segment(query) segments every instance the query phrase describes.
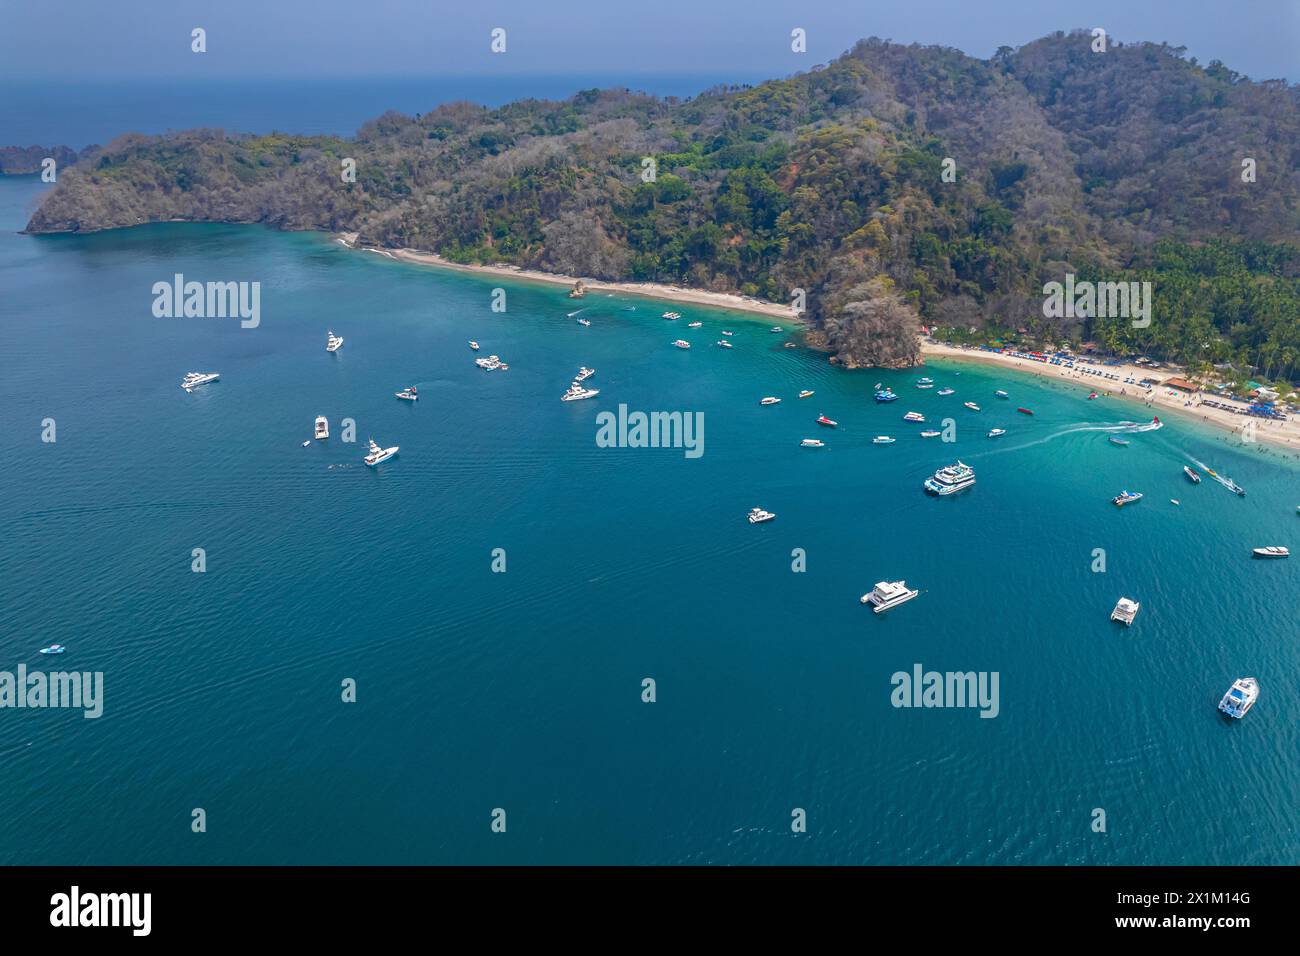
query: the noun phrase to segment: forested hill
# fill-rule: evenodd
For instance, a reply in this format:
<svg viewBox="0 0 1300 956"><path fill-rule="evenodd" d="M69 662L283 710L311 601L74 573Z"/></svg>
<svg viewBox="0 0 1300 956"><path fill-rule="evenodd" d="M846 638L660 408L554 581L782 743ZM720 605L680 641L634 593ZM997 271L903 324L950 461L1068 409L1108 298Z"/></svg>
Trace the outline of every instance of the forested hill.
<svg viewBox="0 0 1300 956"><path fill-rule="evenodd" d="M1279 374L1296 374L1279 356L1300 347L1297 238L1300 234L1300 90L1279 81L1251 82L1216 62L1203 67L1168 45L1110 43L1105 53L1093 52L1089 33L1060 33L981 61L951 49L863 41L829 65L759 86L715 89L681 102L621 91L585 91L564 102L522 101L493 110L457 103L414 118L390 112L365 125L354 140L196 131L159 137L126 135L105 148L97 160L66 172L29 222L30 232L88 230L174 219L261 222L278 228L357 231L369 244L423 248L466 262L502 261L575 275L674 282L789 301L793 289L806 289L811 316L846 364L899 364L914 358L917 322L951 326L1042 324L1042 285L1071 271L1117 280L1173 259L1184 273L1209 239L1225 252L1199 268L1210 285L1231 272L1242 289L1228 317L1200 315L1219 335L1178 358L1256 358L1265 345L1278 351ZM1155 320L1148 330L1083 326L1060 333L1115 338L1115 345L1170 352L1190 349L1191 317L1170 310L1206 310L1206 295L1162 303L1158 285ZM643 182L644 158L655 160L654 182ZM347 159L355 160L355 183L340 175ZM1243 181L1243 160L1253 160L1254 182Z"/></svg>

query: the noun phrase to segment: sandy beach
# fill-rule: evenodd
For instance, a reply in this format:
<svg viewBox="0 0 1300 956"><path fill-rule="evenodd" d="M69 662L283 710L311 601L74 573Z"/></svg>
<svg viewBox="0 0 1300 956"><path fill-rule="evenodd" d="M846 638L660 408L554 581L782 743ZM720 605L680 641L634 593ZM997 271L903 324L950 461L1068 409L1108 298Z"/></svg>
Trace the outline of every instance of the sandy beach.
<svg viewBox="0 0 1300 956"><path fill-rule="evenodd" d="M609 292L733 310L776 318L791 322L802 322L801 318L793 314L790 307L733 293L722 293L649 282L612 282L525 269L506 265L484 265L455 263L433 253L410 249L386 249L358 246L356 233L344 233L337 236L338 240L349 247L384 255L395 260L485 275L493 275L564 286L570 289L580 280L588 293Z"/></svg>
<svg viewBox="0 0 1300 956"><path fill-rule="evenodd" d="M1137 365L1095 366L1077 364L1073 369L1004 354L956 347L923 340L922 351L925 356L1009 367L1044 378L1057 379L1077 388L1085 395L1093 391L1099 392L1099 399L1116 398L1145 405L1155 415L1172 414L1215 426L1232 434L1225 435L1225 440L1266 453L1265 444L1283 449L1286 457L1300 458L1300 419L1294 418L1284 422L1246 416L1201 405L1203 397L1218 400L1215 396L1189 395L1170 388L1158 387L1148 390L1133 384L1123 384L1123 378L1140 380L1147 377L1167 379L1177 374L1166 369L1155 372ZM1247 422L1254 422L1254 443L1243 441L1243 429ZM1118 376L1119 381L1102 377L1101 371Z"/></svg>

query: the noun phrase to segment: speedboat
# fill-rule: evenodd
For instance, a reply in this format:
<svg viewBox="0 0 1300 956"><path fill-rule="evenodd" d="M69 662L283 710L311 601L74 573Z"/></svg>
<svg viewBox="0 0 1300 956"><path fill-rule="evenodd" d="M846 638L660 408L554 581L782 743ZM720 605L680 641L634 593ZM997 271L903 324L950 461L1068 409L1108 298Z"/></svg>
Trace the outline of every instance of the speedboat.
<svg viewBox="0 0 1300 956"><path fill-rule="evenodd" d="M574 401L592 398L599 394L599 389L585 389L580 385L578 381L574 381L566 392L561 397L561 401Z"/></svg>
<svg viewBox="0 0 1300 956"><path fill-rule="evenodd" d="M885 388L875 392L875 400L879 403L891 402L899 398L890 388Z"/></svg>
<svg viewBox="0 0 1300 956"><path fill-rule="evenodd" d="M772 396L762 397L760 401L760 405L772 405L780 403L782 399Z"/></svg>
<svg viewBox="0 0 1300 956"><path fill-rule="evenodd" d="M468 344L471 350L475 350L476 351L480 349L479 342L470 340Z"/></svg>
<svg viewBox="0 0 1300 956"><path fill-rule="evenodd" d="M733 331L724 330L720 333L724 336L730 337L734 335Z"/></svg>
<svg viewBox="0 0 1300 956"><path fill-rule="evenodd" d="M691 346L690 343L684 340L678 339L673 342L672 345L680 349L690 349Z"/></svg>
<svg viewBox="0 0 1300 956"><path fill-rule="evenodd" d="M936 495L943 496L953 494L975 484L975 474L971 467L957 460L955 464L939 469L932 477L925 480L923 486L926 491Z"/></svg>
<svg viewBox="0 0 1300 956"><path fill-rule="evenodd" d="M994 428L988 434L988 438L994 438L999 437L1006 434L1006 429Z"/></svg>
<svg viewBox="0 0 1300 956"><path fill-rule="evenodd" d="M949 395L954 394L955 390L949 387L941 388L936 394L940 396L945 396Z"/></svg>
<svg viewBox="0 0 1300 956"><path fill-rule="evenodd" d="M760 523L770 521L776 517L775 513L769 512L755 506L748 514L748 519L750 523Z"/></svg>
<svg viewBox="0 0 1300 956"><path fill-rule="evenodd" d="M413 401L418 401L418 395L417 386L412 386L395 393L395 397L402 400Z"/></svg>
<svg viewBox="0 0 1300 956"><path fill-rule="evenodd" d="M66 647L60 644L51 644L50 646L40 649L39 653L46 655L56 655L65 653Z"/></svg>
<svg viewBox="0 0 1300 956"><path fill-rule="evenodd" d="M919 590L907 588L906 582L901 580L894 582L879 582L874 585L873 590L860 598L860 604L872 604L874 613L880 613L910 600L919 595Z"/></svg>
<svg viewBox="0 0 1300 956"><path fill-rule="evenodd" d="M591 321L585 318L577 319L578 324L585 326L591 326Z"/></svg>
<svg viewBox="0 0 1300 956"><path fill-rule="evenodd" d="M825 443L823 441L815 439L804 439L800 442L801 447L815 447L817 448L824 447Z"/></svg>
<svg viewBox="0 0 1300 956"><path fill-rule="evenodd" d="M995 396L1001 399L1006 399L1010 397L1007 392L1003 390L998 390L995 392Z"/></svg>
<svg viewBox="0 0 1300 956"><path fill-rule="evenodd" d="M1032 416L1034 413L1033 411L1027 408L1023 407L1017 407L1017 412Z"/></svg>
<svg viewBox="0 0 1300 956"><path fill-rule="evenodd" d="M980 411L980 407L976 403L970 402L964 402L964 406L971 410L976 411Z"/></svg>
<svg viewBox="0 0 1300 956"><path fill-rule="evenodd" d="M838 423L835 421L830 419L823 414L816 419L816 423L827 427L837 427Z"/></svg>
<svg viewBox="0 0 1300 956"><path fill-rule="evenodd" d="M1110 620L1123 622L1126 626L1131 626L1140 608L1140 603L1124 597L1121 597L1110 615Z"/></svg>
<svg viewBox="0 0 1300 956"><path fill-rule="evenodd" d="M394 446L387 448L382 448L370 438L369 443L369 452L364 458L365 464L373 467L397 455L399 451L399 446Z"/></svg>
<svg viewBox="0 0 1300 956"><path fill-rule="evenodd" d="M1126 446L1131 443L1127 440L1114 436L1110 436L1108 440L1113 444L1120 446Z"/></svg>
<svg viewBox="0 0 1300 956"><path fill-rule="evenodd" d="M1259 693L1259 686L1255 678L1245 677L1236 680L1219 703L1218 709L1228 716L1239 719L1243 717L1256 701Z"/></svg>
<svg viewBox="0 0 1300 956"><path fill-rule="evenodd" d="M717 342L717 346L729 349L733 348L732 343L725 340L720 340Z"/></svg>
<svg viewBox="0 0 1300 956"><path fill-rule="evenodd" d="M318 440L329 438L328 422L325 416L316 416L314 426L314 438Z"/></svg>
<svg viewBox="0 0 1300 956"><path fill-rule="evenodd" d="M939 437L941 434L941 432L936 430L927 430L920 432L920 437L927 438Z"/></svg>
<svg viewBox="0 0 1300 956"><path fill-rule="evenodd" d="M1207 467L1205 470L1214 479L1228 489L1239 496L1244 497L1246 493L1244 489L1239 486L1230 479L1220 475L1212 469Z"/></svg>
<svg viewBox="0 0 1300 956"><path fill-rule="evenodd" d="M697 328L702 327L702 321L695 321L688 324L688 328Z"/></svg>
<svg viewBox="0 0 1300 956"><path fill-rule="evenodd" d="M580 367L579 371L575 378L575 381L580 382L584 381L595 374L596 370L592 368L588 368L584 366Z"/></svg>
<svg viewBox="0 0 1300 956"><path fill-rule="evenodd" d="M193 388L219 380L219 373L209 373L187 372L182 381L181 387L187 391L191 391Z"/></svg>
<svg viewBox="0 0 1300 956"><path fill-rule="evenodd" d="M798 398L802 399L805 398L810 397L814 394L814 390L801 390L798 395Z"/></svg>
<svg viewBox="0 0 1300 956"><path fill-rule="evenodd" d="M889 436L876 436L872 441L873 444L891 444L896 442L896 439Z"/></svg>
<svg viewBox="0 0 1300 956"><path fill-rule="evenodd" d="M770 333L779 333L783 332L783 328L775 326L770 329Z"/></svg>
<svg viewBox="0 0 1300 956"><path fill-rule="evenodd" d="M912 411L910 411L903 416L903 420L910 422L924 422L925 420L924 415L920 413Z"/></svg>
<svg viewBox="0 0 1300 956"><path fill-rule="evenodd" d="M327 352L337 352L342 346L344 342L343 337L335 335L332 330L328 332L327 347Z"/></svg>
<svg viewBox="0 0 1300 956"><path fill-rule="evenodd" d="M1284 558L1289 556L1289 549L1283 546L1268 546L1253 549L1253 556L1259 558Z"/></svg>
<svg viewBox="0 0 1300 956"><path fill-rule="evenodd" d="M1111 500L1117 507L1121 507L1126 504L1138 501L1143 497L1143 493L1133 493L1125 490Z"/></svg>
<svg viewBox="0 0 1300 956"><path fill-rule="evenodd" d="M1198 484L1201 482L1201 478L1199 474L1189 466L1184 466L1183 470L1186 476L1194 483Z"/></svg>

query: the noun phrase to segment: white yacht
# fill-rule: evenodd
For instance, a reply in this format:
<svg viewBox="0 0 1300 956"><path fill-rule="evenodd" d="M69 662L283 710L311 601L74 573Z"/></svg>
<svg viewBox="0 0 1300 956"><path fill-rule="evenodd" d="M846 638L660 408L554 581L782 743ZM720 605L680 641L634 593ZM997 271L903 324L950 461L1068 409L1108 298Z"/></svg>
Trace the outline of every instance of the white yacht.
<svg viewBox="0 0 1300 956"><path fill-rule="evenodd" d="M760 405L774 405L781 402L780 398L772 396L762 397L760 401Z"/></svg>
<svg viewBox="0 0 1300 956"><path fill-rule="evenodd" d="M407 388L395 393L395 397L401 400L412 401L417 401L419 397L417 387L411 386Z"/></svg>
<svg viewBox="0 0 1300 956"><path fill-rule="evenodd" d="M191 391L193 388L219 380L219 373L209 373L187 372L182 381L181 387L187 391Z"/></svg>
<svg viewBox="0 0 1300 956"><path fill-rule="evenodd" d="M924 422L925 418L923 414L914 411L910 411L903 416L903 421L914 422Z"/></svg>
<svg viewBox="0 0 1300 956"><path fill-rule="evenodd" d="M944 496L952 494L967 488L975 483L975 474L971 467L957 460L956 463L940 469L930 478L926 479L923 484L926 491L937 495Z"/></svg>
<svg viewBox="0 0 1300 956"><path fill-rule="evenodd" d="M920 432L920 437L925 438L931 438L938 437L942 434L940 431L931 429Z"/></svg>
<svg viewBox="0 0 1300 956"><path fill-rule="evenodd" d="M804 439L800 442L801 447L812 447L817 448L824 447L825 443L823 441L815 439Z"/></svg>
<svg viewBox="0 0 1300 956"><path fill-rule="evenodd" d="M341 348L344 343L343 337L335 335L332 330L328 331L327 348L327 352L336 352Z"/></svg>
<svg viewBox="0 0 1300 956"><path fill-rule="evenodd" d="M690 343L684 340L678 339L673 342L672 345L680 349L690 349L691 346Z"/></svg>
<svg viewBox="0 0 1300 956"><path fill-rule="evenodd" d="M728 341L724 340L720 340L717 342L717 346L729 349L733 348L733 344Z"/></svg>
<svg viewBox="0 0 1300 956"><path fill-rule="evenodd" d="M596 371L595 369L582 366L576 376L574 381L581 382L594 375Z"/></svg>
<svg viewBox="0 0 1300 956"><path fill-rule="evenodd" d="M755 506L748 514L748 519L750 523L761 523L773 520L776 517L775 513L769 512Z"/></svg>
<svg viewBox="0 0 1300 956"><path fill-rule="evenodd" d="M365 464L369 466L375 466L397 455L399 451L399 446L394 446L387 448L382 448L370 438L369 443L369 452L364 458Z"/></svg>
<svg viewBox="0 0 1300 956"><path fill-rule="evenodd" d="M475 364L482 369L490 371L503 367L499 356L494 354L484 358L479 358L475 360Z"/></svg>
<svg viewBox="0 0 1300 956"><path fill-rule="evenodd" d="M988 434L988 438L994 438L999 437L1006 434L1006 429L994 428Z"/></svg>
<svg viewBox="0 0 1300 956"><path fill-rule="evenodd" d="M1121 597L1110 615L1110 621L1119 621L1130 627L1140 608L1140 603L1127 598Z"/></svg>
<svg viewBox="0 0 1300 956"><path fill-rule="evenodd" d="M873 590L860 598L860 603L873 605L873 612L879 613L906 602L919 595L919 590L907 588L906 582L901 580L894 582L879 582L874 585Z"/></svg>
<svg viewBox="0 0 1300 956"><path fill-rule="evenodd" d="M1257 700L1259 692L1258 682L1253 677L1245 677L1236 680L1222 699L1218 709L1227 715L1238 719L1242 718Z"/></svg>
<svg viewBox="0 0 1300 956"><path fill-rule="evenodd" d="M872 441L873 444L891 444L896 442L896 439L889 436L876 436Z"/></svg>
<svg viewBox="0 0 1300 956"><path fill-rule="evenodd" d="M325 416L316 416L314 426L314 438L318 440L329 438L328 422Z"/></svg>
<svg viewBox="0 0 1300 956"><path fill-rule="evenodd" d="M570 385L568 390L561 397L561 401L574 401L592 398L599 394L599 389L584 389L577 380Z"/></svg>
<svg viewBox="0 0 1300 956"><path fill-rule="evenodd" d="M1003 390L998 390L995 392L995 396L1001 399L1006 399L1010 397L1007 392Z"/></svg>
<svg viewBox="0 0 1300 956"><path fill-rule="evenodd" d="M478 351L480 348L479 342L472 340L468 342L468 345L471 350Z"/></svg>

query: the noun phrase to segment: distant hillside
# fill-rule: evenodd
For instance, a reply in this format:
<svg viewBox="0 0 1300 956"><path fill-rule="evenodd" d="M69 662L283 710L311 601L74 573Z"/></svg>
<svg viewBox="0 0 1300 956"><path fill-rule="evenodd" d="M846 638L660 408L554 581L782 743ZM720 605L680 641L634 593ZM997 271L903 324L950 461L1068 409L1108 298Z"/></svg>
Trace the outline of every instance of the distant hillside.
<svg viewBox="0 0 1300 956"><path fill-rule="evenodd" d="M424 248L462 262L500 262L600 278L675 282L786 301L801 287L828 348L846 365L905 364L915 360L919 322L948 326L1041 324L1042 284L1071 271L1116 279L1175 260L1182 271L1205 240L1230 243L1204 280L1246 283L1232 316L1209 315L1212 348L1185 297L1158 303L1158 321L1147 331L1090 322L1044 331L1044 335L1107 336L1116 346L1147 349L1187 360L1228 358L1256 363L1264 346L1277 350L1276 373L1296 375L1300 213L1300 92L1279 82L1250 82L1217 63L1203 68L1166 45L1112 43L1106 53L1092 53L1087 33L1060 33L982 61L950 49L864 41L826 67L751 88L716 89L682 102L621 91L585 91L564 102L522 101L493 110L457 103L414 118L390 112L364 126L355 140L195 131L162 137L124 136L108 146L93 164L64 174L28 224L32 232L91 230L173 219L259 222L278 228L358 231L368 244ZM658 164L654 183L641 181L644 156ZM343 158L356 160L355 183L339 177ZM1241 180L1243 158L1255 160L1256 182ZM943 181L947 157L955 160L956 182Z"/></svg>
<svg viewBox="0 0 1300 956"><path fill-rule="evenodd" d="M61 170L98 151L99 147L95 146L89 147L80 153L72 148L64 146L47 147L39 146L20 147L16 146L0 146L0 175L18 175L42 172L42 163L45 158L52 158L56 161L57 169Z"/></svg>

